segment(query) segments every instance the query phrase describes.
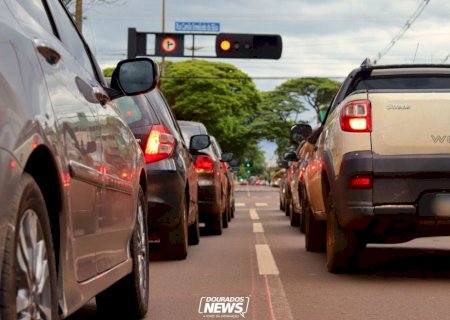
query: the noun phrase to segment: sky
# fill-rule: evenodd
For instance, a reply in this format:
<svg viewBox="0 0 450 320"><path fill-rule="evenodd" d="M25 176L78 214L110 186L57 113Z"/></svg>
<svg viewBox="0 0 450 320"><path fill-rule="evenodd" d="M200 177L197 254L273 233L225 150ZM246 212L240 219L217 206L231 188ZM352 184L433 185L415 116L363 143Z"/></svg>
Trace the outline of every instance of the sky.
<svg viewBox="0 0 450 320"><path fill-rule="evenodd" d="M230 0L223 1L210 0L165 0L165 32L175 32L175 22L219 22L221 32L244 33L279 34L283 40L283 52L280 60L255 60L243 59L211 60L232 63L255 79L257 89L265 91L272 90L287 79L301 77L326 77L341 80L367 57L374 60L380 52L390 44L402 30L407 29L404 34L387 53L377 63L382 64L413 63L444 63L450 54L450 1L446 0ZM133 27L142 32L162 32L162 4L164 0L117 0L112 4L102 4L101 0L85 0L84 12L83 33L102 67L112 66L126 57L128 27ZM196 45L204 47L197 54L209 55L214 53L214 41L205 37L199 37L202 41L196 41ZM148 38L148 52L154 51L154 39ZM411 20L422 5L424 9L415 21ZM178 57L167 60L179 61ZM409 29L404 26L410 24Z"/></svg>

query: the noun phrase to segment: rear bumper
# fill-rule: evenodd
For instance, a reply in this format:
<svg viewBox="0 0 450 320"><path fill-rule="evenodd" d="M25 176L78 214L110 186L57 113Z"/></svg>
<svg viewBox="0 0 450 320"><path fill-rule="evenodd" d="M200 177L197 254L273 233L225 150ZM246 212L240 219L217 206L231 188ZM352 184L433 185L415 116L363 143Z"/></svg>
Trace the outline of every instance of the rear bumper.
<svg viewBox="0 0 450 320"><path fill-rule="evenodd" d="M148 219L151 230L168 228L172 228L178 225L180 218L181 207L186 184L184 176L177 171L173 170L157 170L148 167L147 173L148 189L147 196L149 209L148 214Z"/></svg>
<svg viewBox="0 0 450 320"><path fill-rule="evenodd" d="M204 221L206 216L213 215L219 215L221 212L221 194L220 185L213 175L199 175L198 185L198 207L199 211L200 221Z"/></svg>
<svg viewBox="0 0 450 320"><path fill-rule="evenodd" d="M342 225L349 228L363 230L370 228L384 232L380 226L391 220L399 218L406 224L412 225L409 229L421 235L416 236L450 235L450 217L436 215L433 211L432 204L437 194L450 193L450 155L418 155L396 156L378 156L369 151L348 153L344 156L339 175L334 181L334 199L337 206L339 220ZM373 175L373 189L348 190L348 181L353 176L366 174ZM432 228L433 223L436 227Z"/></svg>

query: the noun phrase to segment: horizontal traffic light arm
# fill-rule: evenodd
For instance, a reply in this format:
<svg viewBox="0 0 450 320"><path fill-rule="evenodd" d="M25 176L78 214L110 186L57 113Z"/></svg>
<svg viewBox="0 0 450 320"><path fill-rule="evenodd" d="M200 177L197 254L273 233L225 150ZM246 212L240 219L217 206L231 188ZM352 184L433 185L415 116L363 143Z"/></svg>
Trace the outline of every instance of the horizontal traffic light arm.
<svg viewBox="0 0 450 320"><path fill-rule="evenodd" d="M256 59L280 59L282 51L282 41L281 36L277 35L263 34L248 34L226 33L178 33L140 32L133 28L128 28L128 50L127 57L132 58L139 56L190 57L191 58L233 58ZM192 47L194 47L195 39L197 37L205 36L209 37L216 36L215 42L216 56L208 55L196 55L193 49L191 54L184 54L184 42L185 36L192 36ZM151 53L147 52L147 35L155 35L155 52Z"/></svg>

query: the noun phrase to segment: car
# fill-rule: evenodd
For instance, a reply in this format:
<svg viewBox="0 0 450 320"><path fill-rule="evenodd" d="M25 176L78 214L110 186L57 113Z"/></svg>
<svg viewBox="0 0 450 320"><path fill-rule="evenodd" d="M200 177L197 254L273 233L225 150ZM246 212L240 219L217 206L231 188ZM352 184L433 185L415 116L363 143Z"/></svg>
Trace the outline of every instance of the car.
<svg viewBox="0 0 450 320"><path fill-rule="evenodd" d="M222 229L228 227L229 218L231 209L230 206L231 202L229 197L231 193L228 179L225 171L222 162L231 160L230 154L220 154L220 149L214 137L211 137L211 145L206 149L196 155L194 165L199 176L198 192L199 196L199 205L200 221L206 223L206 228L211 234L218 235L222 234ZM198 134L207 134L207 128L200 122L178 120L178 122L183 134L188 141L191 136Z"/></svg>
<svg viewBox="0 0 450 320"><path fill-rule="evenodd" d="M448 90L450 83L450 67L446 65L373 65L367 58L359 67L352 71L342 84L328 110L324 123L307 138L313 144L315 150L305 172L305 183L311 212L310 227L306 226L306 236L315 243L314 247L326 246L327 269L331 272L343 272L355 268L359 253L369 243L396 243L408 241L417 237L450 235L450 212L449 199L450 185L449 172L450 154L445 134L448 130L447 114L450 101ZM326 223L325 236L319 228ZM297 125L304 128L309 125Z"/></svg>
<svg viewBox="0 0 450 320"><path fill-rule="evenodd" d="M117 111L114 100L121 96L145 93L156 87L158 80L157 65L147 57L120 61L113 76L111 86L107 86L100 69L86 42L76 28L70 15L59 0L30 1L0 0L0 166L0 318L5 320L14 319L57 319L67 317L96 296L97 312L107 318L141 319L148 311L149 289L149 276L145 197L147 185L144 157L132 133Z"/></svg>
<svg viewBox="0 0 450 320"><path fill-rule="evenodd" d="M145 94L131 97L126 96L116 100L120 110L143 150L146 164L148 187L147 197L149 210L148 217L149 237L153 240L159 240L161 253L168 259L186 259L188 252L188 244L197 245L200 240L198 205L198 178L192 159L192 154L209 146L209 135L197 135L189 138L195 142L189 144L189 150L175 118L161 91L157 89Z"/></svg>

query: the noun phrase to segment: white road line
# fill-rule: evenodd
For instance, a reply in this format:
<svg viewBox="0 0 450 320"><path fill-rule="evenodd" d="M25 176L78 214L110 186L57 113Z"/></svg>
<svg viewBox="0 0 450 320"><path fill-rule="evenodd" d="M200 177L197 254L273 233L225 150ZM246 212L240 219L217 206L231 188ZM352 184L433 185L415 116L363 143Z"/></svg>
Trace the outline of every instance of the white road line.
<svg viewBox="0 0 450 320"><path fill-rule="evenodd" d="M258 220L260 219L258 214L256 210L257 209L250 209L250 216L252 220Z"/></svg>
<svg viewBox="0 0 450 320"><path fill-rule="evenodd" d="M265 244L256 244L255 246L256 250L258 266L260 275L279 275L279 271L277 267L269 245Z"/></svg>
<svg viewBox="0 0 450 320"><path fill-rule="evenodd" d="M247 205L244 203L235 203L235 207L244 207Z"/></svg>
<svg viewBox="0 0 450 320"><path fill-rule="evenodd" d="M256 203L254 204L258 207L264 207L269 205L266 203Z"/></svg>
<svg viewBox="0 0 450 320"><path fill-rule="evenodd" d="M253 232L256 233L264 233L264 229L263 228L262 223L253 223Z"/></svg>

